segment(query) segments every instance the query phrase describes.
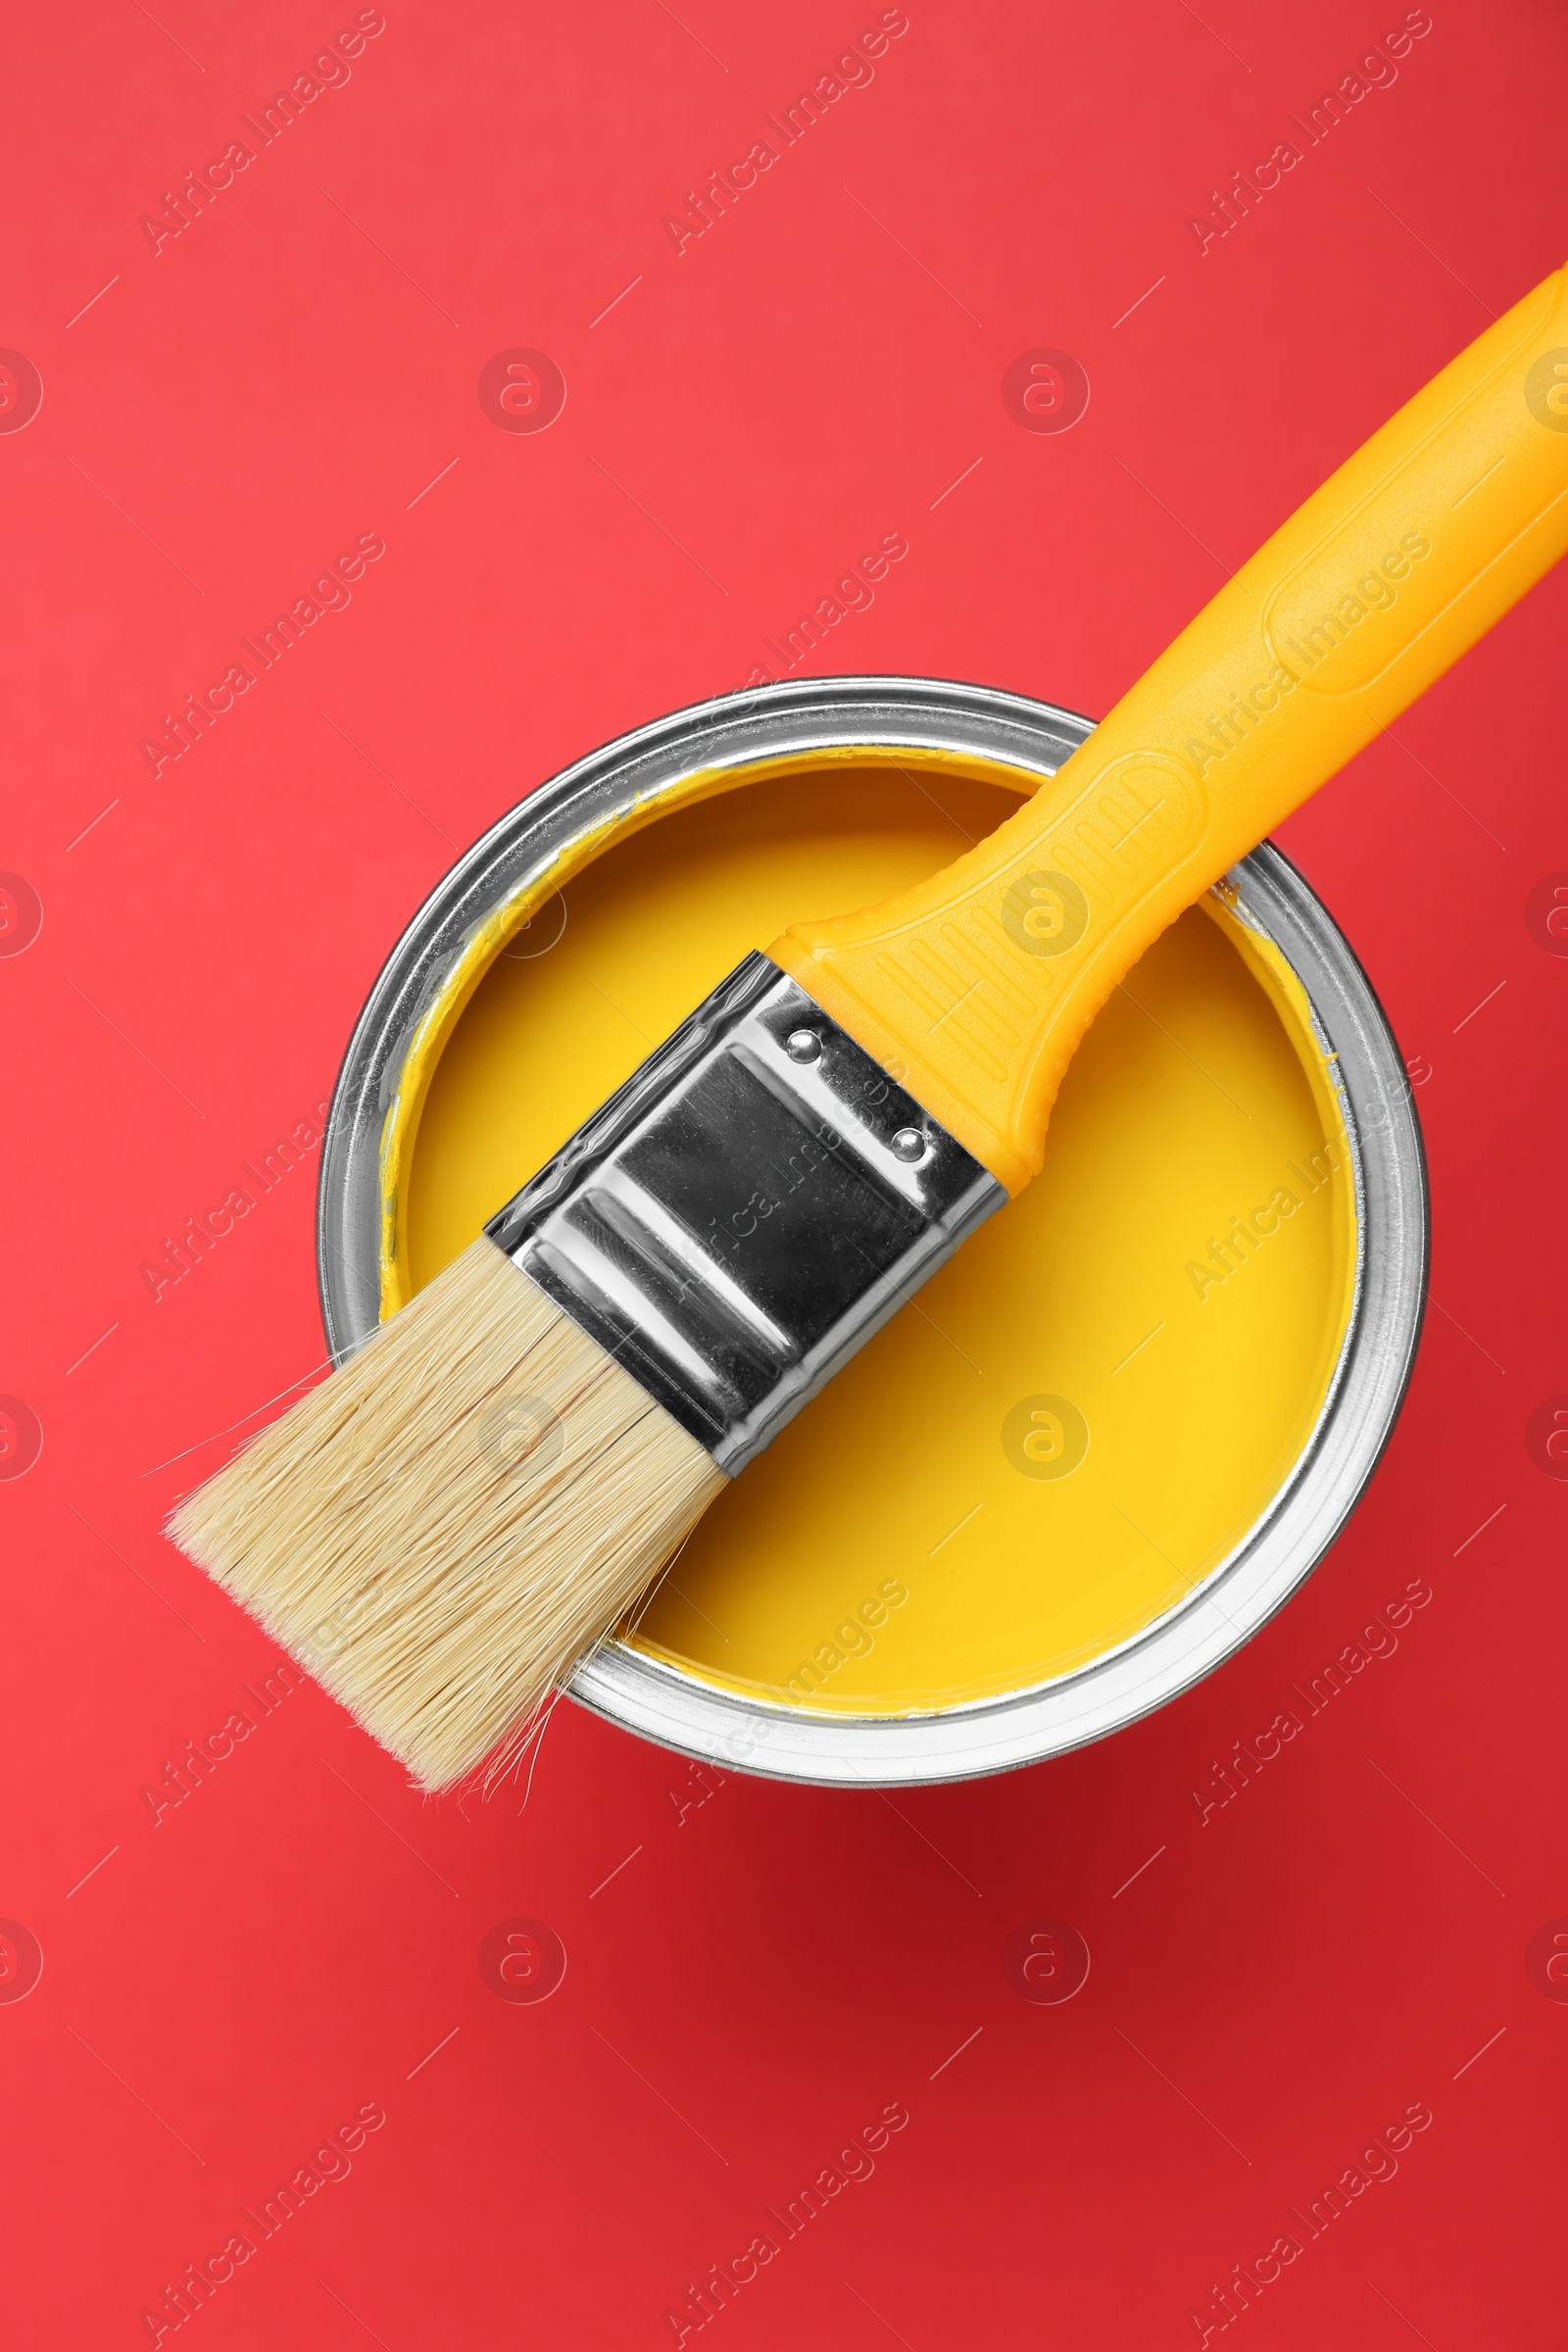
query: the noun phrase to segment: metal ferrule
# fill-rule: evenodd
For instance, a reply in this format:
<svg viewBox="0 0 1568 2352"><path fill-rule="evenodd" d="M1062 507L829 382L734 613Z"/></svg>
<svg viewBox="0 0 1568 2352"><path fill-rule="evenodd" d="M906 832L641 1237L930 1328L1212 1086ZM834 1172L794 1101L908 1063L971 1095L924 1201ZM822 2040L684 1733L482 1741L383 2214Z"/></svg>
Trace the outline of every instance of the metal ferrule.
<svg viewBox="0 0 1568 2352"><path fill-rule="evenodd" d="M709 1451L724 1472L735 1476L1006 1197L1004 1187L766 956L752 954L486 1227L489 1237Z"/></svg>

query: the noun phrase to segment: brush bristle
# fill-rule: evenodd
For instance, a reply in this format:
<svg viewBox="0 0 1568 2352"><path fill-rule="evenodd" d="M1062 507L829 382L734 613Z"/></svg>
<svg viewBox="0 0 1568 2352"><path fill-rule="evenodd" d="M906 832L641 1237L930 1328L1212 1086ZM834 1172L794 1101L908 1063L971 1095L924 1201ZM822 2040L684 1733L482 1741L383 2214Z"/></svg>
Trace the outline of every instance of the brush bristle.
<svg viewBox="0 0 1568 2352"><path fill-rule="evenodd" d="M431 1790L451 1785L489 1757L500 1771L518 1751L543 1700L629 1611L727 1482L707 1451L483 1236L338 1370L255 1440L171 1517L172 1537Z"/></svg>

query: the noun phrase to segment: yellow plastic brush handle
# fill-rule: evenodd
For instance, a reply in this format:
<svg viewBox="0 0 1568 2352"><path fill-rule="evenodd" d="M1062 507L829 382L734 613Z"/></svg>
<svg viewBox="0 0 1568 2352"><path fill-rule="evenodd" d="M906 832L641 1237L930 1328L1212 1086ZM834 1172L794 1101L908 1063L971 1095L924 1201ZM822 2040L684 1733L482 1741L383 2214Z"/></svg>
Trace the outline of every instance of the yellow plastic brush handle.
<svg viewBox="0 0 1568 2352"><path fill-rule="evenodd" d="M991 836L923 885L853 917L792 927L769 954L1013 1194L1039 1169L1049 1114L1068 1058L1116 982L1164 928L1482 636L1568 546L1568 268L1502 317L1372 437L1247 564L1054 776Z"/></svg>

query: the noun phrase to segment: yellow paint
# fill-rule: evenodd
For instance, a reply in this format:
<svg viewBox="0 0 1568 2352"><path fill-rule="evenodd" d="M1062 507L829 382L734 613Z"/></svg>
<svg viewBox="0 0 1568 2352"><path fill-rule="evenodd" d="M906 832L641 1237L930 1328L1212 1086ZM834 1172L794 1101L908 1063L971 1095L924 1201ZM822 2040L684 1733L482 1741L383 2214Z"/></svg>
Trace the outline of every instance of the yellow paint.
<svg viewBox="0 0 1568 2352"><path fill-rule="evenodd" d="M833 1712L921 1712L1045 1682L1119 1644L1182 1598L1242 1538L1291 1470L1318 1417L1347 1328L1354 1286L1355 1215L1343 1128L1299 987L1278 956L1211 897L1152 948L1097 1020L1062 1085L1042 1172L723 1495L642 1618L640 1644L728 1689ZM662 814L660 807L574 848L484 929L429 1015L387 1129L385 1313L431 1277L737 960L802 906L867 905L933 872L1014 807L1022 779L943 765L882 769L850 757L829 776L770 768L703 778L631 848L617 838ZM1003 1437L1019 1420L1037 1464L1051 1468L1076 1441L1078 1415L1088 1448L1066 1476L1026 1476ZM1224 1275L1209 1250L1284 1191L1298 1204L1275 1208ZM556 913L522 929L558 880L565 880L566 930L544 954Z"/></svg>
<svg viewBox="0 0 1568 2352"><path fill-rule="evenodd" d="M623 843L652 822L746 784L764 781L781 773L858 765L860 756L852 749L824 749L808 758L763 760L724 768L693 771L670 789L639 798L623 812L585 829L530 874L472 930L440 990L415 1027L396 1087L385 1114L379 1153L381 1210L380 1260L382 1319L407 1302L417 1284L411 1277L405 1178L412 1162L427 1091L456 1023L498 955L613 843ZM994 762L969 762L1004 783L1013 795L1029 794L1039 779ZM668 1026L693 1007L687 1004Z"/></svg>

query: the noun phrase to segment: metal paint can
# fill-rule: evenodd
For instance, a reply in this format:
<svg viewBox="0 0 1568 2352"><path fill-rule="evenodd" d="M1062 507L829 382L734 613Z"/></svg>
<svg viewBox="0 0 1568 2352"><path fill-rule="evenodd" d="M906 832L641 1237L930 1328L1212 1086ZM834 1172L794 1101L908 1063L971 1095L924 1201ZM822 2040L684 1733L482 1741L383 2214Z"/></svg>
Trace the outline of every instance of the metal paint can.
<svg viewBox="0 0 1568 2352"><path fill-rule="evenodd" d="M1429 1219L1423 1147L1403 1065L1376 997L1342 933L1296 869L1267 844L1235 867L1222 886L1231 913L1277 949L1305 993L1319 1047L1335 1072L1354 1192L1357 1233L1353 1298L1332 1382L1309 1440L1247 1535L1180 1602L1129 1640L1050 1682L923 1714L844 1715L734 1694L620 1641L612 1641L574 1676L570 1695L612 1720L681 1753L775 1777L837 1786L913 1785L986 1775L1065 1752L1141 1718L1213 1671L1278 1610L1329 1549L1362 1494L1393 1429L1412 1367L1425 1298ZM328 1348L341 1362L379 1322L385 1220L381 1159L412 1048L466 972L479 972L561 869L679 804L822 757L934 760L1041 780L1055 771L1093 727L1076 714L995 690L926 679L848 678L784 684L698 705L617 739L540 786L486 833L439 882L391 954L357 1023L336 1087L322 1157L318 1223L319 1284Z"/></svg>

